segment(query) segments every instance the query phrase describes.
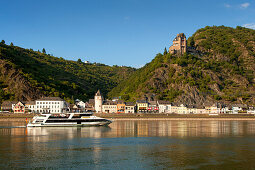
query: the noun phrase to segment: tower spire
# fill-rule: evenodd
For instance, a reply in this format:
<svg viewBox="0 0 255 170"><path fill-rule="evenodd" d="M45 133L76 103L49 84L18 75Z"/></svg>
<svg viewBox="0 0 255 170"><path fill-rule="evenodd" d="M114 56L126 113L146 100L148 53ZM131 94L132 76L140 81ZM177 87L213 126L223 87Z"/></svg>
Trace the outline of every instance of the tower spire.
<svg viewBox="0 0 255 170"><path fill-rule="evenodd" d="M100 90L98 89L97 94L96 92L95 96L101 96Z"/></svg>

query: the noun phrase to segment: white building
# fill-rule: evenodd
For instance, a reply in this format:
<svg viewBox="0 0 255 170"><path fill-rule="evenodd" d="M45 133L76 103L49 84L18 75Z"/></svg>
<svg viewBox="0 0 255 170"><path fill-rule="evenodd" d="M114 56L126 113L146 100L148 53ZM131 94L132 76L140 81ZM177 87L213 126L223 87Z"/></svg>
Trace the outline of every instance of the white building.
<svg viewBox="0 0 255 170"><path fill-rule="evenodd" d="M25 103L25 106L28 111L28 112L32 112L32 113L36 112L36 105L35 101L29 101Z"/></svg>
<svg viewBox="0 0 255 170"><path fill-rule="evenodd" d="M101 113L102 111L103 98L100 92L100 90L98 90L97 93L96 93L94 98L95 102L95 109L96 113Z"/></svg>
<svg viewBox="0 0 255 170"><path fill-rule="evenodd" d="M244 109L247 108L247 105L241 104L233 104L232 106L232 110L233 114L238 114L243 112L244 114ZM246 112L247 114L247 111Z"/></svg>
<svg viewBox="0 0 255 170"><path fill-rule="evenodd" d="M195 106L191 105L189 106L187 106L187 114L196 114L197 112L197 108Z"/></svg>
<svg viewBox="0 0 255 170"><path fill-rule="evenodd" d="M117 113L117 102L109 101L105 101L103 105L102 106L102 112L105 113Z"/></svg>
<svg viewBox="0 0 255 170"><path fill-rule="evenodd" d="M81 101L77 102L76 105L80 107L81 110L85 110L86 104L85 102Z"/></svg>
<svg viewBox="0 0 255 170"><path fill-rule="evenodd" d="M135 113L135 104L131 102L127 102L125 106L125 113Z"/></svg>
<svg viewBox="0 0 255 170"><path fill-rule="evenodd" d="M186 106L183 104L181 104L178 108L177 113L180 114L188 114L188 110Z"/></svg>
<svg viewBox="0 0 255 170"><path fill-rule="evenodd" d="M250 106L249 108L248 106L247 114L255 114L255 107Z"/></svg>
<svg viewBox="0 0 255 170"><path fill-rule="evenodd" d="M196 108L196 114L207 114L207 110L203 107L200 107Z"/></svg>
<svg viewBox="0 0 255 170"><path fill-rule="evenodd" d="M67 103L62 99L58 97L43 97L43 98L36 100L36 112L39 113L62 113L66 111L67 107Z"/></svg>
<svg viewBox="0 0 255 170"><path fill-rule="evenodd" d="M168 101L157 101L159 109L159 113L171 113L171 103Z"/></svg>

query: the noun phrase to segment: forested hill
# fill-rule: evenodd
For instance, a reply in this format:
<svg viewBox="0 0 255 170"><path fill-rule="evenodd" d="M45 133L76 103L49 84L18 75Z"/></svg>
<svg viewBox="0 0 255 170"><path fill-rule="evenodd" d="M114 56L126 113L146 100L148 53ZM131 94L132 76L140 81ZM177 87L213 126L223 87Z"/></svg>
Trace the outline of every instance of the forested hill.
<svg viewBox="0 0 255 170"><path fill-rule="evenodd" d="M159 54L149 63L142 68L133 73L129 79L125 80L112 90L108 96L122 96L123 99L134 100L145 97L149 98L153 97L157 99L168 100L181 103L203 105L206 103L220 102L234 102L251 104L255 104L255 30L239 27L233 28L221 26L215 26L211 27L207 27L200 29L188 39L188 44L198 51L192 54L187 54L180 56L170 55L169 53Z"/></svg>
<svg viewBox="0 0 255 170"><path fill-rule="evenodd" d="M0 102L4 100L31 100L36 99L42 96L58 96L70 101L77 98L84 100L94 97L95 92L100 89L103 94L106 94L120 82L128 77L136 69L128 67L109 66L101 64L86 64L80 61L71 61L56 57L46 54L46 51L40 52L34 51L31 49L25 49L15 46L12 44L7 46L3 40L0 44Z"/></svg>

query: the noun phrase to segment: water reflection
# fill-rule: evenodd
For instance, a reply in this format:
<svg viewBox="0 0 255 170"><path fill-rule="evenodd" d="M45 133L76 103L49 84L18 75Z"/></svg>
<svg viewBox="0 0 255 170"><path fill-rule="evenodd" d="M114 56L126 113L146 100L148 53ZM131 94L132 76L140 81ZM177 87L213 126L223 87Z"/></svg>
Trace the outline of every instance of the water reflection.
<svg viewBox="0 0 255 170"><path fill-rule="evenodd" d="M81 138L88 137L92 138L117 137L145 137L158 136L165 137L169 136L178 137L213 137L228 136L232 136L255 135L255 121L203 121L178 121L116 121L108 127L82 127L84 128L76 127L48 127L26 128L10 128L13 127L23 127L25 123L19 122L0 123L0 136L5 135L17 136L22 135L28 136L30 138L32 137L35 141L40 140L40 141L60 139L63 138L68 139L80 137Z"/></svg>
<svg viewBox="0 0 255 170"><path fill-rule="evenodd" d="M120 121L114 122L111 126L112 130L108 132L106 136L111 137L121 137L125 136L129 137L133 136L137 137L160 136L189 137L211 137L230 136L255 135L255 121L214 121Z"/></svg>
<svg viewBox="0 0 255 170"><path fill-rule="evenodd" d="M24 122L0 122L0 169L18 169L22 168L53 169L85 169L113 169L152 169L195 169L199 168L206 169L252 169L255 165L254 156L255 158L255 121L116 121L108 127L86 127L82 128L68 127L63 127L53 128L49 127L37 128L11 128L24 126Z"/></svg>

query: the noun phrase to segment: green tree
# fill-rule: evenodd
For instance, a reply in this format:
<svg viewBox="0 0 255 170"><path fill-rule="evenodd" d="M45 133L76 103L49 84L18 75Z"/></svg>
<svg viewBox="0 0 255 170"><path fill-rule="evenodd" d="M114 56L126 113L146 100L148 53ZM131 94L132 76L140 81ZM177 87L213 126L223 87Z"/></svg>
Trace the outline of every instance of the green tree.
<svg viewBox="0 0 255 170"><path fill-rule="evenodd" d="M196 46L195 45L194 37L191 37L190 40L190 46L192 47Z"/></svg>
<svg viewBox="0 0 255 170"><path fill-rule="evenodd" d="M163 55L166 55L168 53L166 47L165 47Z"/></svg>
<svg viewBox="0 0 255 170"><path fill-rule="evenodd" d="M10 46L14 46L12 42L11 41Z"/></svg>
<svg viewBox="0 0 255 170"><path fill-rule="evenodd" d="M5 41L3 40L0 42L3 44L5 44Z"/></svg>
<svg viewBox="0 0 255 170"><path fill-rule="evenodd" d="M83 62L82 61L80 58L76 61L79 63Z"/></svg>
<svg viewBox="0 0 255 170"><path fill-rule="evenodd" d="M42 53L46 54L46 51L44 47L42 50Z"/></svg>

